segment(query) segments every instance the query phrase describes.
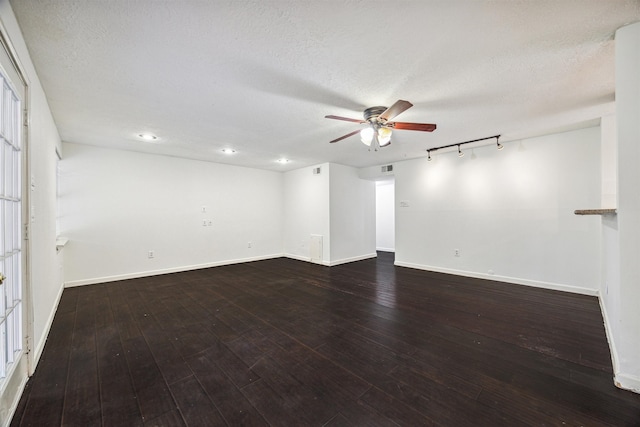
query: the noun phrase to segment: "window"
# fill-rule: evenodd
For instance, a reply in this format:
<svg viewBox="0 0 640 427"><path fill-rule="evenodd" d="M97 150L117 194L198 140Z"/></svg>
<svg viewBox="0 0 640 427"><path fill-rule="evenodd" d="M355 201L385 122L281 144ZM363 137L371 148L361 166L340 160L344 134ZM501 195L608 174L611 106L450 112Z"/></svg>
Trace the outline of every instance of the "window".
<svg viewBox="0 0 640 427"><path fill-rule="evenodd" d="M22 349L22 246L22 141L21 103L5 77L0 73L1 98L0 107L0 272L2 279L0 286L0 379L6 377L11 365L16 359Z"/></svg>

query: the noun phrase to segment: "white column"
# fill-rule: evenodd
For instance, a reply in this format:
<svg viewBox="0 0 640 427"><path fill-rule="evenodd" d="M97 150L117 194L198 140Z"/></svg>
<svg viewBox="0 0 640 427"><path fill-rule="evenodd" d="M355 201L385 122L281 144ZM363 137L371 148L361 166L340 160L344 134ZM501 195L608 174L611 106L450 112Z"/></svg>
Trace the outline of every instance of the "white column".
<svg viewBox="0 0 640 427"><path fill-rule="evenodd" d="M613 307L610 316L611 328L614 332L618 363L616 367L615 377L616 383L620 387L640 392L640 22L620 28L616 33L615 39L616 57L616 105L618 149L618 213L619 251L619 283L617 307Z"/></svg>

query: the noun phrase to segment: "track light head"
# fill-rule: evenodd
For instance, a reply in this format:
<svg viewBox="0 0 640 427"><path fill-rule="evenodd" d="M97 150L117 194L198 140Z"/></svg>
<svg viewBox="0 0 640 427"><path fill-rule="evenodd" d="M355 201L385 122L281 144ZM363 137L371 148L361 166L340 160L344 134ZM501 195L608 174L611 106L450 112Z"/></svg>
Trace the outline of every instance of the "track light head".
<svg viewBox="0 0 640 427"><path fill-rule="evenodd" d="M430 156L430 152L428 149L427 153L428 151L428 156L427 161L432 161L431 154Z"/></svg>
<svg viewBox="0 0 640 427"><path fill-rule="evenodd" d="M501 150L505 147L501 144L500 144L499 140L499 136L497 136L496 139L497 149L499 150Z"/></svg>
<svg viewBox="0 0 640 427"><path fill-rule="evenodd" d="M464 155L465 154L461 151L460 146L459 144L458 146L458 157L463 157Z"/></svg>

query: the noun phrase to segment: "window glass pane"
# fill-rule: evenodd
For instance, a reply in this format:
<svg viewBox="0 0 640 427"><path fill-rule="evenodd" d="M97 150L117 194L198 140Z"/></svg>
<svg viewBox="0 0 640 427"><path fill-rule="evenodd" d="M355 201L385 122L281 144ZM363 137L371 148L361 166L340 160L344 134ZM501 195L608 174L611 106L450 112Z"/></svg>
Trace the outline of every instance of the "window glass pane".
<svg viewBox="0 0 640 427"><path fill-rule="evenodd" d="M21 304L22 292L22 207L21 202L22 186L21 174L22 168L21 136L22 126L21 104L4 77L0 75L0 272L6 277L0 287L0 380L6 376L9 365L14 362L19 355L22 348L22 308Z"/></svg>

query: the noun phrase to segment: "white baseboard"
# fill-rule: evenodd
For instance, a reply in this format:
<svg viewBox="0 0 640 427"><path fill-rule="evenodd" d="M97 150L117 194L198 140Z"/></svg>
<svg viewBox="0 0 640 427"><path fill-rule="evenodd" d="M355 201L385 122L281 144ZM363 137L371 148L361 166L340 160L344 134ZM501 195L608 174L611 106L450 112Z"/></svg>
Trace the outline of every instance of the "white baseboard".
<svg viewBox="0 0 640 427"><path fill-rule="evenodd" d="M29 378L27 375L22 380L18 388L18 392L8 412L8 417L5 421L7 422L3 425L6 427L9 427L10 425L16 410L18 406Z"/></svg>
<svg viewBox="0 0 640 427"><path fill-rule="evenodd" d="M602 298L599 294L599 302L604 323L605 331L610 351L614 375L613 381L616 387L637 393L640 393L640 378L625 374L620 372L619 367L620 367L619 358L613 332L610 326L614 323L609 317L606 306L603 302Z"/></svg>
<svg viewBox="0 0 640 427"><path fill-rule="evenodd" d="M280 253L239 259L226 260L195 265L175 267L164 269L144 271L124 274L119 275L99 277L65 282L65 287L71 287L88 285L102 283L153 276L188 271L235 264L270 259L281 257L285 255Z"/></svg>
<svg viewBox="0 0 640 427"><path fill-rule="evenodd" d="M524 279L505 276L495 275L438 267L426 265L408 263L400 261L396 261L394 265L398 266L436 272L481 279L490 280L534 287L562 291L592 296L598 296L598 290L570 285Z"/></svg>
<svg viewBox="0 0 640 427"><path fill-rule="evenodd" d="M66 288L118 281L123 280L166 274L188 271L234 264L284 257L307 262L311 262L310 258L288 253L286 254L274 254L248 258L228 260L196 265L186 266L155 270L144 271L110 276L106 276L65 282ZM329 266L333 266L377 257L377 253L373 253L360 256L342 259L330 262L323 261L321 265Z"/></svg>
<svg viewBox="0 0 640 427"><path fill-rule="evenodd" d="M395 252L395 248L391 248L377 247L376 250L379 251L386 252L390 252L394 253Z"/></svg>
<svg viewBox="0 0 640 427"><path fill-rule="evenodd" d="M293 254L284 254L284 258L285 257L297 260L302 261L313 263L326 266L334 266L352 262L354 262L377 257L377 253L372 253L359 256L341 259L333 261L324 261L324 260L320 263L311 262L311 258Z"/></svg>
<svg viewBox="0 0 640 427"><path fill-rule="evenodd" d="M57 295L51 311L46 321L44 330L38 343L33 343L36 345L32 350L32 357L30 367L32 372L28 372L29 377L34 373L41 356L55 316L65 287L64 284L62 284Z"/></svg>
<svg viewBox="0 0 640 427"><path fill-rule="evenodd" d="M14 375L21 376L19 384L12 388L13 399L7 409L4 405L6 404L5 398L6 387L10 385L3 383L1 393L3 397L0 412L2 412L2 422L2 426L9 426L11 422L21 398L28 379L32 376L42 355L45 345L48 336L64 290L62 283L57 294L50 313L48 317L42 334L40 340L36 343L30 340L34 347L28 350L29 352L22 355L18 363L14 365L14 370L5 378L12 378Z"/></svg>
<svg viewBox="0 0 640 427"><path fill-rule="evenodd" d="M30 375L26 375L27 367L17 368L16 371L24 373L14 379L20 382L15 386L8 386L12 393L8 393L11 397L8 407L6 405L8 395L5 395L8 390L3 387L2 398L2 405L0 412L2 419L2 427L9 427L19 403ZM24 356L19 363L24 364L28 364Z"/></svg>
<svg viewBox="0 0 640 427"><path fill-rule="evenodd" d="M327 265L332 266L334 266L349 263L378 257L377 256L377 253L367 254L359 256L347 258L342 259L329 262Z"/></svg>
<svg viewBox="0 0 640 427"><path fill-rule="evenodd" d="M614 382L616 387L636 393L640 393L640 378L627 375L626 374L616 373L614 378Z"/></svg>
<svg viewBox="0 0 640 427"><path fill-rule="evenodd" d="M325 261L318 262L312 261L311 257L307 257L299 255L286 253L283 256L287 258L310 263L327 266L329 266L329 263Z"/></svg>
<svg viewBox="0 0 640 427"><path fill-rule="evenodd" d="M307 262L311 262L311 259L312 258L299 255L287 253L286 252L283 256L287 258Z"/></svg>
<svg viewBox="0 0 640 427"><path fill-rule="evenodd" d="M612 365L614 373L618 372L619 360L615 343L614 339L614 335L611 326L612 322L610 320L607 310L606 306L603 302L601 295L599 295L598 298L602 316L604 324L605 332L609 347L612 361Z"/></svg>

